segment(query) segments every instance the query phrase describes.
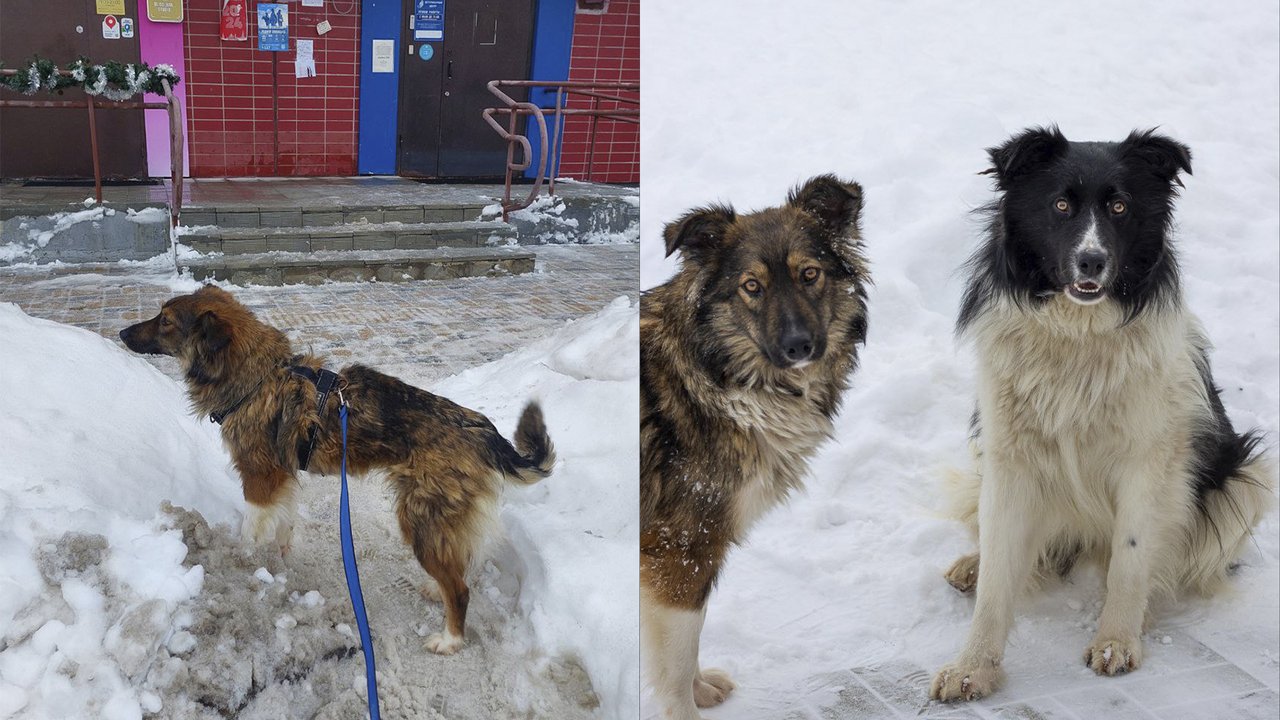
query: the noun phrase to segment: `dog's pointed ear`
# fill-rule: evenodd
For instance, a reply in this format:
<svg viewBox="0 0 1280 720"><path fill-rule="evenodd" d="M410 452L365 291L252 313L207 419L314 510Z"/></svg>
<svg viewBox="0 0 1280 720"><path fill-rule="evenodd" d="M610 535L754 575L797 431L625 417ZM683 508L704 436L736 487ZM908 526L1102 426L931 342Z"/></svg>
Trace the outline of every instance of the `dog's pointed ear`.
<svg viewBox="0 0 1280 720"><path fill-rule="evenodd" d="M1012 137L1002 145L987 150L992 166L980 174L995 174L1000 189L1006 189L1009 181L1035 169L1065 153L1068 142L1056 125L1045 128L1030 128Z"/></svg>
<svg viewBox="0 0 1280 720"><path fill-rule="evenodd" d="M1166 136L1156 134L1155 128L1144 131L1134 130L1120 145L1120 152L1122 157L1139 161L1161 180L1168 183L1182 184L1178 176L1179 172L1192 174L1190 149L1185 145Z"/></svg>
<svg viewBox="0 0 1280 720"><path fill-rule="evenodd" d="M191 337L195 338L200 355L206 357L212 356L227 346L231 340L228 326L217 315L214 311L204 311L195 319Z"/></svg>
<svg viewBox="0 0 1280 720"><path fill-rule="evenodd" d="M228 292L214 284L206 284L193 294L206 297L229 298L232 296Z"/></svg>
<svg viewBox="0 0 1280 720"><path fill-rule="evenodd" d="M667 257L680 248L685 256L695 258L720 246L724 239L727 229L736 220L736 214L732 206L720 205L711 205L688 211L677 220L666 225L663 232Z"/></svg>
<svg viewBox="0 0 1280 720"><path fill-rule="evenodd" d="M857 227L863 205L863 191L858 183L842 181L831 173L814 177L792 190L788 197L788 204L816 219L825 232L832 237L844 237Z"/></svg>

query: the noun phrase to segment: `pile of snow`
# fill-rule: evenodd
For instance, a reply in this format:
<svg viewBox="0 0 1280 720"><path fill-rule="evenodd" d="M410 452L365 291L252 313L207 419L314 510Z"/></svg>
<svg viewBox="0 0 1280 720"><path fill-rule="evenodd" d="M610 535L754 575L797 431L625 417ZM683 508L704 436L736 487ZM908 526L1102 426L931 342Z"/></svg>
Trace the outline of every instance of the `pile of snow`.
<svg viewBox="0 0 1280 720"><path fill-rule="evenodd" d="M160 510L162 501L199 509L209 520L231 522L240 504L240 484L228 466L216 428L189 415L183 389L146 362L94 333L26 316L15 304L0 304L0 392L5 410L0 415L0 466L0 675L0 717L101 717L113 720L139 717L143 709L155 709L157 697L135 690L152 652L175 630L177 605L202 591L204 568L182 564L188 548Z"/></svg>
<svg viewBox="0 0 1280 720"><path fill-rule="evenodd" d="M940 490L944 469L967 464L966 424L974 402L972 356L951 337L963 282L959 267L978 242L981 221L970 212L992 198L985 150L1029 125L1056 123L1075 140L1121 140L1131 129L1155 126L1192 147L1194 170L1178 203L1176 236L1188 298L1216 346L1212 358L1227 409L1237 428L1260 427L1274 453L1280 427L1279 207L1280 147L1280 8L1236 1L1210 7L1198 2L1082 3L1065 12L1015 2L959 3L939 0L866 6L829 0L800 13L779 13L774 3L725 1L646 6L642 19L644 75L642 285L649 288L668 278L677 261L663 259L662 226L691 207L724 200L744 211L779 204L791 185L828 171L860 181L867 197L863 225L872 272L869 339L834 435L812 466L806 492L764 518L731 559L710 604L701 650L703 664L726 667L740 687L723 707L703 712L707 718L774 718L807 705L826 675L861 668L904 668L895 679L909 691L900 710L914 715L927 697L920 683L962 648L973 602L956 594L941 578L953 560L974 547L961 525L943 517ZM1238 682L1231 686L1205 676L1200 701L1257 686L1260 692L1233 707L1237 717L1273 717L1280 676L1280 540L1275 513L1263 522L1227 592L1211 600L1191 599L1157 614L1143 668L1126 679L1096 678L1079 661L1098 616L1103 579L1087 569L1023 604L1007 653L1008 684L980 713L1007 701L1049 695L1085 717L1096 713L1079 704L1115 688L1180 687L1188 681L1168 675L1225 660ZM736 83L750 92L723 93Z"/></svg>
<svg viewBox="0 0 1280 720"><path fill-rule="evenodd" d="M521 613L532 623L539 649L549 655L575 657L589 674L605 718L633 718L638 704L638 401L639 309L623 296L595 315L572 322L552 336L494 362L447 379L431 389L490 416L500 428L512 427L528 398L539 399L560 460L552 475L531 488L506 492L501 519L519 563Z"/></svg>

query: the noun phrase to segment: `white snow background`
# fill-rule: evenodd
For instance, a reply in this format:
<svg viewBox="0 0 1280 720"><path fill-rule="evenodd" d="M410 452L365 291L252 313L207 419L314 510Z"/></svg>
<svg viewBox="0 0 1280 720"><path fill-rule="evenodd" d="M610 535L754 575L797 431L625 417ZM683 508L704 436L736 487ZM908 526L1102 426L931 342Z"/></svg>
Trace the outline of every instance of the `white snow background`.
<svg viewBox="0 0 1280 720"><path fill-rule="evenodd" d="M1188 302L1216 344L1211 361L1236 428L1260 428L1272 453L1277 447L1280 385L1280 261L1280 6L1254 2L1083 2L1063 4L950 0L877 3L710 0L697 3L647 2L642 13L643 124L642 287L652 287L668 278L677 260L663 259L662 226L690 207L723 200L744 211L780 204L789 188L815 174L833 172L862 183L867 203L861 220L875 284L870 294L870 333L835 433L812 464L805 492L765 517L731 558L710 603L701 649L702 664L726 668L740 686L723 706L703 712L708 719L818 717L820 677L857 668L916 667L901 683L918 688L905 717L924 705L928 677L962 648L973 605L943 582L942 572L973 544L960 524L944 518L940 487L945 468L967 465L966 426L973 405L971 353L952 337L963 282L959 268L980 238L980 219L970 212L992 198L985 151L1026 126L1057 123L1070 140L1121 140L1131 129L1155 127L1192 147L1194 171L1177 205L1175 234ZM1086 568L1021 603L1005 661L1010 677L1000 694L970 709L989 718L1003 702L1054 695L1037 706L1055 716L1276 717L1280 674L1280 541L1275 513L1264 521L1226 593L1162 608L1145 640L1145 667L1123 679L1093 677L1080 660L1097 620L1103 589L1099 572ZM1205 656L1206 647L1228 663L1220 674L1183 673L1187 655ZM1222 700L1259 685L1263 689L1228 708ZM1237 677L1238 688L1211 678Z"/></svg>
<svg viewBox="0 0 1280 720"><path fill-rule="evenodd" d="M129 679L144 671L157 644L172 644L190 622L182 603L199 597L205 576L201 566L183 567L188 548L159 508L163 500L198 511L211 523L236 524L244 500L216 426L190 415L184 388L143 359L95 333L27 316L12 303L0 303L0 584L0 718L71 718L138 719L144 711L171 717L156 696ZM593 315L575 321L529 347L442 381L432 389L488 414L500 428L511 428L527 397L540 397L560 460L551 478L531 488L508 492L502 506L502 525L517 559L521 608L541 654L574 657L589 673L604 718L634 718L638 702L637 579L638 308L623 296Z"/></svg>

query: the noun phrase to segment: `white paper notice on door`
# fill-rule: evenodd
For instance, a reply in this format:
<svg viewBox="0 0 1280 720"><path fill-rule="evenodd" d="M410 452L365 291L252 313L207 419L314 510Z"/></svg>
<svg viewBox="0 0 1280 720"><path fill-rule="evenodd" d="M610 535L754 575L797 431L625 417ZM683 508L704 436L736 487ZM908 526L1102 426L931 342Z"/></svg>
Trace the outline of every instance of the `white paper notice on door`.
<svg viewBox="0 0 1280 720"><path fill-rule="evenodd" d="M314 56L314 41L309 39L299 39L296 41L295 78L317 77L317 73Z"/></svg>
<svg viewBox="0 0 1280 720"><path fill-rule="evenodd" d="M390 39L374 39L372 42L372 73L394 73L394 40Z"/></svg>

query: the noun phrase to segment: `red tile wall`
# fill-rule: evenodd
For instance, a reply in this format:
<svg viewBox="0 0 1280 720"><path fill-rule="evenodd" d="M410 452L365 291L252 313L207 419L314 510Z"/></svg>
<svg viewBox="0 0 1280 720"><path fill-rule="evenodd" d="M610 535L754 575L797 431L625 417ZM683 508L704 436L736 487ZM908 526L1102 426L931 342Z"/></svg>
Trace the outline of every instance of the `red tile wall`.
<svg viewBox="0 0 1280 720"><path fill-rule="evenodd" d="M575 14L569 79L573 81L616 81L639 82L639 12L640 0L608 0L604 12L580 10ZM597 121L593 154L589 168L587 162L590 143L590 119L569 117L566 122L559 176L602 182L639 183L639 125L602 119ZM569 107L591 108L591 99L572 95ZM604 92L638 98L638 93ZM611 107L602 101L602 108Z"/></svg>
<svg viewBox="0 0 1280 720"><path fill-rule="evenodd" d="M290 51L284 52L257 51L256 0L245 0L250 19L247 41L221 41L220 36L221 0L186 0L184 30L187 75L182 82L186 92L191 174L197 177L355 175L358 150L359 18L360 0L327 0L322 8L303 7L297 2L289 2ZM314 40L317 78L294 78L296 38ZM334 28L323 36L318 35L314 26L326 19ZM273 91L273 54L275 58L276 91Z"/></svg>

